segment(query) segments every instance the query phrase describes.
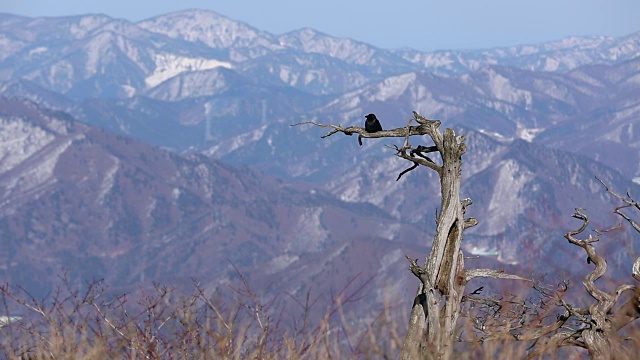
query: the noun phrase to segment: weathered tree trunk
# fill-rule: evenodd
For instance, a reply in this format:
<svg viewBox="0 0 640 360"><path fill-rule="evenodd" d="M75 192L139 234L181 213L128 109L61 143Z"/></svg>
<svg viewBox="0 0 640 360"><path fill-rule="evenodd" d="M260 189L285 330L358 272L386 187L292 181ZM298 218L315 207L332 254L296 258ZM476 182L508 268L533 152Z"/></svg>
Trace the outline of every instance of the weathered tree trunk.
<svg viewBox="0 0 640 360"><path fill-rule="evenodd" d="M471 199L460 200L462 157L466 150L465 140L464 136L456 136L452 129L446 129L443 134L440 130L441 121L429 120L414 112L414 117L410 119L406 127L370 133L363 128L355 126L344 127L336 125L327 125L310 122L301 123L333 128L324 138L339 132L349 135L358 133L360 138L405 137L405 141L403 147L396 147L396 155L413 163L411 167L401 173L397 178L421 165L438 172L441 188L441 206L437 221L437 227L431 250L424 267L418 266L417 261L410 259L410 269L421 281L412 308L408 330L401 352L401 359L427 358L448 359L452 356L455 333L455 326L460 313L464 287L468 280L477 277L523 279L518 277L489 270L476 270L469 272L464 270L463 257L460 249L464 230L478 223L474 218L465 219L464 214L467 206L471 204ZM428 135L433 142L433 146L419 145L413 148L409 143L409 137ZM442 162L441 166L430 159L426 154L435 152L440 155ZM413 121L417 122L419 126L410 126Z"/></svg>
<svg viewBox="0 0 640 360"><path fill-rule="evenodd" d="M444 359L450 358L452 353L455 327L460 311L460 304L465 284L463 257L460 248L465 224L463 204L460 199L462 155L466 150L463 136L456 137L453 130L447 128L443 135L439 132L438 125L432 126L429 134L442 158L442 166L436 169L440 178L441 190L441 207L437 222L436 232L430 254L426 260L425 273L421 278L422 281L411 313L410 324L403 346L401 358L406 359L421 357ZM427 120L415 113L416 120L421 123ZM427 335L423 336L426 325Z"/></svg>
<svg viewBox="0 0 640 360"><path fill-rule="evenodd" d="M594 237L589 235L587 239L582 240L575 237L586 229L589 222L588 217L582 213L580 208L572 216L583 221L582 226L577 230L568 232L565 236L570 243L581 247L586 251L589 260L595 264L595 269L586 276L582 282L586 290L597 302L585 309L578 309L565 304L566 308L572 312L584 316L580 319L587 325L583 328L576 330L571 335L577 339L581 338L582 342L578 345L587 349L592 359L606 359L631 358L621 350L621 338L618 334L618 331L632 321L640 317L640 308L638 308L640 292L640 287L636 285L622 285L609 293L596 287L595 282L605 274L607 267L605 259L597 253L592 243L599 241L600 231ZM612 310L618 301L621 294L626 291L634 291L633 297L618 309ZM633 277L639 280L636 268L640 266L640 257L633 265ZM620 207L615 211L620 214Z"/></svg>

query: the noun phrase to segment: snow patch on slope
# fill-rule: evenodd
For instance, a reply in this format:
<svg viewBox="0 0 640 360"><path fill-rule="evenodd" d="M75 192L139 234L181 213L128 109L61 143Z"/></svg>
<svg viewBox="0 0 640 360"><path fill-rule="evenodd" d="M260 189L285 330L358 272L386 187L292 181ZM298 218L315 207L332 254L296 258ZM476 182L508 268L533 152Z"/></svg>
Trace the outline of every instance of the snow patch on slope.
<svg viewBox="0 0 640 360"><path fill-rule="evenodd" d="M538 134L544 131L546 129L542 128L528 128L522 127L521 128L520 123L516 131L518 137L528 142L532 142Z"/></svg>
<svg viewBox="0 0 640 360"><path fill-rule="evenodd" d="M487 71L490 78L490 89L492 93L497 99L505 101L509 103L524 105L528 109L532 106L532 93L529 91L516 88L512 85L510 80L495 71L491 69Z"/></svg>
<svg viewBox="0 0 640 360"><path fill-rule="evenodd" d="M41 128L35 127L21 119L14 119L0 118L0 156L0 174L9 170L31 156L36 152L54 140L54 136Z"/></svg>
<svg viewBox="0 0 640 360"><path fill-rule="evenodd" d="M299 260L299 258L297 255L285 254L281 255L271 259L265 267L267 274L273 274L283 270L291 264Z"/></svg>
<svg viewBox="0 0 640 360"><path fill-rule="evenodd" d="M49 49L48 48L43 46L39 46L29 51L29 57L31 57L42 53L46 53Z"/></svg>
<svg viewBox="0 0 640 360"><path fill-rule="evenodd" d="M416 73L407 73L387 78L383 82L378 85L377 90L368 100L371 101L387 101L396 98L405 92L409 86L415 82L417 77Z"/></svg>
<svg viewBox="0 0 640 360"><path fill-rule="evenodd" d="M380 260L380 266L378 270L378 274L382 274L386 273L387 269L391 266L399 261L403 258L403 253L401 249L397 249L387 254Z"/></svg>
<svg viewBox="0 0 640 360"><path fill-rule="evenodd" d="M73 23L69 28L69 34L76 39L80 39L85 37L89 35L90 33L111 20L107 16L101 15L86 15L81 18L77 23Z"/></svg>
<svg viewBox="0 0 640 360"><path fill-rule="evenodd" d="M110 156L112 161L113 161L112 166L108 169L104 175L100 188L97 199L99 204L103 204L104 199L105 197L113 187L114 183L115 176L119 168L120 160L114 156Z"/></svg>
<svg viewBox="0 0 640 360"><path fill-rule="evenodd" d="M231 138L230 140L225 140L218 143L217 145L213 146L208 150L203 153L210 156L222 157L246 145L259 140L263 137L265 132L267 128L267 123L253 130ZM207 134L211 135L215 136L215 134Z"/></svg>
<svg viewBox="0 0 640 360"><path fill-rule="evenodd" d="M404 161L395 157L387 157L383 158L376 158L373 166L364 165L364 168L360 167L354 171L343 175L337 179L325 185L325 189L329 190L332 194L347 202L365 202L370 203L378 207L386 207L389 212L394 216L401 216L397 206L388 207L387 201L391 196L395 199L394 204L401 204L404 200L404 194L401 190L403 186L403 182L397 182L393 176L389 176L389 173L396 174L401 172L407 167ZM395 229L389 228L387 234L381 236L389 238L393 238ZM378 191L367 191L373 186ZM366 176L362 175L366 172Z"/></svg>
<svg viewBox="0 0 640 360"><path fill-rule="evenodd" d="M191 71L199 71L213 69L218 67L222 67L230 69L232 68L232 63L212 59L200 58L193 58L183 57L172 54L156 54L154 57L154 61L156 66L154 72L145 79L145 82L148 88L154 87L166 80L171 78L181 73Z"/></svg>
<svg viewBox="0 0 640 360"><path fill-rule="evenodd" d="M311 252L320 250L322 243L327 239L329 235L323 226L321 220L323 212L323 208L311 208L306 210L300 215L297 223L293 229L292 233L296 238L294 241L290 242L287 251L298 252ZM299 234L305 234L302 236Z"/></svg>
<svg viewBox="0 0 640 360"><path fill-rule="evenodd" d="M16 195L23 196L26 194L33 193L43 188L48 184L55 182L53 175L54 170L60 156L72 143L74 139L67 139L63 142L51 142L33 152L31 156L25 158L12 169L12 175L4 182L0 182L0 188L4 188L3 200L2 206L11 201L11 197L15 197Z"/></svg>
<svg viewBox="0 0 640 360"><path fill-rule="evenodd" d="M525 198L519 195L524 186L534 177L532 173L519 167L518 163L512 159L503 161L499 164L498 177L496 180L493 195L488 206L488 213L485 217L486 219L483 226L484 230L484 235L496 235L504 232L508 219L512 219L523 213L525 207L524 200Z"/></svg>
<svg viewBox="0 0 640 360"><path fill-rule="evenodd" d="M104 74L105 68L100 66L102 64L110 60L114 60L115 56L113 53L112 48L113 34L109 33L102 33L95 36L85 47L86 65L85 76L91 76L98 73Z"/></svg>

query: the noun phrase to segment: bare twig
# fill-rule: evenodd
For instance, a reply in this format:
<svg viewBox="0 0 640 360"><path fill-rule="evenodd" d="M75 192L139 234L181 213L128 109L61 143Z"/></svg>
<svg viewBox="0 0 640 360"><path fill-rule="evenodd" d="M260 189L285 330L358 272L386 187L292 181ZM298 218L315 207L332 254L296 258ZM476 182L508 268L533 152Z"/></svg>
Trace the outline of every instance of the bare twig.
<svg viewBox="0 0 640 360"><path fill-rule="evenodd" d="M481 277L501 279L509 279L527 281L532 282L533 280L516 275L508 274L504 272L504 270L479 269L478 269L473 269L469 270L465 270L465 281L467 282L477 277Z"/></svg>
<svg viewBox="0 0 640 360"><path fill-rule="evenodd" d="M633 220L620 210L633 207L640 211L640 204L632 198L628 192L625 198L612 190L600 179L597 177L595 178L605 187L606 191L610 193L613 196L623 201L627 205L620 206L615 208L614 212L629 222L636 231L640 233L640 224Z"/></svg>

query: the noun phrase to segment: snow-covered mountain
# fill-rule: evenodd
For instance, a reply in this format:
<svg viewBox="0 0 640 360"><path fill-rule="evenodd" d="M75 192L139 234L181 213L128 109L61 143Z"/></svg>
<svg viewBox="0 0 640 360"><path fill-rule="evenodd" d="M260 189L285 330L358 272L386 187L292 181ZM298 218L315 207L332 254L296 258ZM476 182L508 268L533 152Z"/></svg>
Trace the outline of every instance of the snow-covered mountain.
<svg viewBox="0 0 640 360"><path fill-rule="evenodd" d="M282 85L292 86L319 94L334 94L359 87L371 81L410 71L425 71L438 74L454 75L476 70L492 65L504 65L537 71L567 71L583 65L596 63L613 64L640 56L638 49L640 35L634 34L621 38L570 38L550 43L484 50L462 51L419 52L414 50L385 50L354 40L337 38L306 28L280 35L270 34L210 11L188 10L160 16L136 23L100 15L92 15L52 18L28 18L5 14L0 15L0 34L3 40L3 53L0 58L0 80L28 79L41 86L75 98L102 96L130 97L136 94L144 94L164 81L183 73L205 71L221 67L243 72L260 67L279 78ZM346 79L332 74L342 66L344 73L355 73ZM308 87L308 82L323 81L322 86Z"/></svg>
<svg viewBox="0 0 640 360"><path fill-rule="evenodd" d="M396 254L385 260L385 269L404 268L402 251L421 251L432 229L432 216L438 204L435 179L417 169L396 182L396 175L406 167L385 145L395 141L367 139L360 147L354 137L336 135L320 140L326 129L288 126L304 120L360 126L366 113L376 113L385 128L405 126L412 109L468 135L469 152L465 156L465 196L471 196L480 225L469 233L464 247L468 253L490 255L507 264L519 262L516 253L547 254L553 267L563 263L552 250L568 226L572 207L594 208L606 223L612 203L592 177L598 176L622 191L638 188L630 180L640 178L640 33L618 38L596 37L565 39L549 43L480 50L426 52L382 49L351 39L340 39L308 28L274 35L210 11L186 10L134 23L101 15L37 18L0 14L0 95L10 96L2 101L0 174L3 209L0 229L10 241L2 245L29 260L42 238L64 249L81 247L66 258L51 248L39 256L52 260L38 270L46 273L59 260L94 266L127 285L145 278L169 276L157 264L166 263L176 276L189 276L213 259L222 263L225 255L250 270L269 268L265 279L295 278L296 282L310 281L337 268L351 270L331 275L335 280L366 268L371 260L360 255ZM129 251L147 255L138 269L121 265L121 272L107 268L109 263L127 264ZM186 254L173 245L181 239L189 239ZM286 185L270 176L308 184ZM215 188L230 193L218 203ZM314 235L294 241L292 233ZM314 268L309 274L299 271L304 265ZM108 210L91 208L105 203Z"/></svg>
<svg viewBox="0 0 640 360"><path fill-rule="evenodd" d="M256 150L266 146L275 160L272 164L263 163L262 169L280 175L321 174L336 164L289 168L274 165L290 156L289 141L284 125L306 119L322 119L348 124L360 123L364 114L375 111L386 121L385 126L399 126L411 110L469 127L504 141L519 138L578 152L578 148L561 141L569 128L582 124L610 122L622 125L638 121L632 105L639 87L636 68L640 58L640 32L619 38L603 37L568 38L548 43L482 50L420 52L413 50L384 50L350 39L341 39L306 28L280 35L270 34L211 11L185 10L134 23L101 15L90 15L54 18L28 18L6 14L0 15L0 32L5 50L0 61L0 91L7 95L22 96L70 113L81 120L176 150L205 150L208 155L250 166ZM614 130L612 135L601 135L598 126L581 127L580 136L601 141L598 147L585 146L585 154L598 160L615 150L629 154L628 162L610 164L631 178L640 178L638 146L633 140L638 129ZM614 134L625 131L630 134L627 139ZM303 149L310 156L318 156L315 150ZM325 146L312 144L317 151ZM599 127L617 129L617 125Z"/></svg>
<svg viewBox="0 0 640 360"><path fill-rule="evenodd" d="M449 75L476 70L489 65L504 65L534 71L566 72L581 66L596 63L611 64L640 57L638 49L640 40L637 33L622 37L571 37L551 42L481 50L468 50L464 51L448 50L432 52L421 52L410 49L393 50L394 53L413 63L420 64L430 72Z"/></svg>
<svg viewBox="0 0 640 360"><path fill-rule="evenodd" d="M177 150L204 150L211 156L246 165L254 164L256 156L270 156L271 162L261 162L261 169L281 176L326 179L337 164L315 159L327 146L308 141L304 150L288 147L292 140L287 125L305 119L319 119L357 125L366 113L375 112L385 121L384 126L400 126L411 110L469 127L504 141L520 138L582 153L600 161L616 151L628 154L622 162L609 164L631 178L640 178L640 157L636 142L638 128L618 129L638 120L632 106L639 86L635 80L640 56L640 32L619 38L601 37L568 38L548 43L482 50L423 52L411 50L383 50L355 40L336 38L307 28L280 35L268 33L210 11L186 10L134 23L101 15L91 15L57 18L27 18L5 14L0 17L0 31L6 50L0 63L2 93L24 97L70 113L84 121L145 140L153 144ZM584 150L564 140L566 132L588 139L599 139L599 146L584 145ZM290 156L310 158L309 162L290 164ZM601 130L611 128L611 136Z"/></svg>

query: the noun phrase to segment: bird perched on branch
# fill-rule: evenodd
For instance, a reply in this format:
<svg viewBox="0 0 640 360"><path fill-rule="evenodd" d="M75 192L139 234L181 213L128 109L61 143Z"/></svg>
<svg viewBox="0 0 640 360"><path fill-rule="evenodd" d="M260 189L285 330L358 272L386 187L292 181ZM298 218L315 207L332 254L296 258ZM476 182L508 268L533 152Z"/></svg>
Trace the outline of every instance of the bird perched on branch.
<svg viewBox="0 0 640 360"><path fill-rule="evenodd" d="M365 125L365 130L369 133L374 133L383 130L381 125L375 114L369 114L364 117L366 118ZM358 139L359 145L362 145L361 135Z"/></svg>
<svg viewBox="0 0 640 360"><path fill-rule="evenodd" d="M381 125L375 114L369 114L364 117L366 118L365 125L365 130L370 133L374 133L383 130Z"/></svg>

